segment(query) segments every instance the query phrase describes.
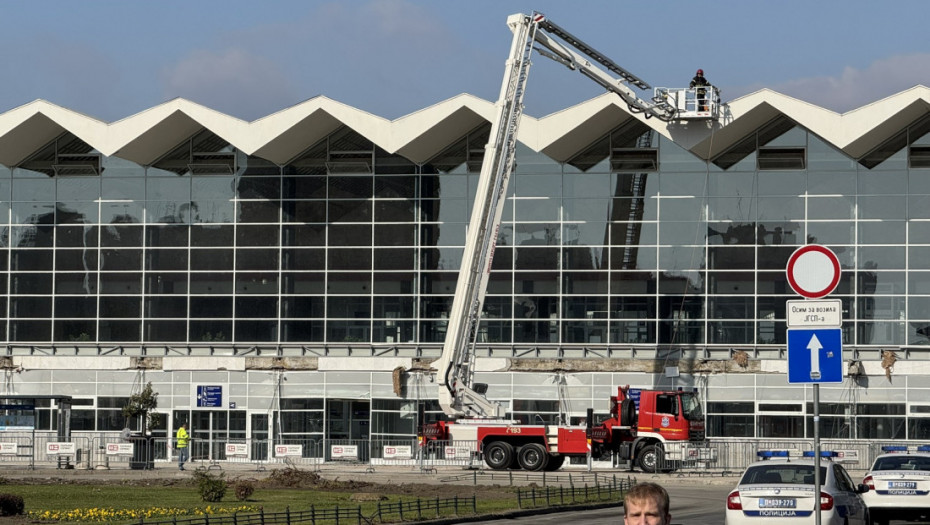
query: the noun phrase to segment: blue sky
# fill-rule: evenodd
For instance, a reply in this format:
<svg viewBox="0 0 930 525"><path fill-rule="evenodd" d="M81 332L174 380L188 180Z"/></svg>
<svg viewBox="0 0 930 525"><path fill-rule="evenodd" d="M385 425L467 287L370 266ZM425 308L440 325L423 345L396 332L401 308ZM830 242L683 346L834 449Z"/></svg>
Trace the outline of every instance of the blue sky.
<svg viewBox="0 0 930 525"><path fill-rule="evenodd" d="M653 86L684 87L699 66L727 101L766 87L842 113L919 84L930 86L930 41L926 29L930 6L926 0L861 1L857 0L758 0L634 2L622 0L472 0L461 2L434 0L169 0L147 1L109 0L0 0L0 63L4 64L0 97L0 113L40 98L106 121L115 121L176 97L186 98L237 117L252 121L320 94L392 120L464 92L494 101L498 94L511 37L505 21L509 14L538 10ZM592 81L536 54L526 95L526 115L543 116L603 93Z"/></svg>

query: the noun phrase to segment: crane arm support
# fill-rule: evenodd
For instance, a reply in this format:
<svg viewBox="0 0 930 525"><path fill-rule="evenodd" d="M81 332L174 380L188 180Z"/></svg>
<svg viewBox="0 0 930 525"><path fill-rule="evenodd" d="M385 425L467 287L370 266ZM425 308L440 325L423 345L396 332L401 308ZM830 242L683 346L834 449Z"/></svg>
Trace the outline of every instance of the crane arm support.
<svg viewBox="0 0 930 525"><path fill-rule="evenodd" d="M548 49L551 53L541 52L542 55L561 63L570 69L576 70L607 90L617 94L629 106L632 111L645 113L649 117L653 116L664 121L671 121L675 116L675 109L667 106L660 106L642 99L626 84L631 84L641 89L652 89L649 85L610 60L580 40L549 21L545 20L539 24L541 28L558 37L580 52L576 52L541 32L536 33L536 42ZM615 78L597 64L620 77Z"/></svg>

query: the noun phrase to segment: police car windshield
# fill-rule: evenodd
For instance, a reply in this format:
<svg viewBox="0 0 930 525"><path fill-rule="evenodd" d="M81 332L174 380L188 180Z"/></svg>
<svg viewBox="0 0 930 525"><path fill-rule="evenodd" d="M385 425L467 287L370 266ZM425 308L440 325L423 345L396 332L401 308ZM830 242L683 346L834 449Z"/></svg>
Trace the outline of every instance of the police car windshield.
<svg viewBox="0 0 930 525"><path fill-rule="evenodd" d="M773 463L750 467L744 474L739 484L814 484L814 470L813 465L807 465L792 463ZM821 483L826 479L826 467L821 466Z"/></svg>
<svg viewBox="0 0 930 525"><path fill-rule="evenodd" d="M871 470L930 470L930 457L900 455L902 456L890 456L877 459L875 464Z"/></svg>

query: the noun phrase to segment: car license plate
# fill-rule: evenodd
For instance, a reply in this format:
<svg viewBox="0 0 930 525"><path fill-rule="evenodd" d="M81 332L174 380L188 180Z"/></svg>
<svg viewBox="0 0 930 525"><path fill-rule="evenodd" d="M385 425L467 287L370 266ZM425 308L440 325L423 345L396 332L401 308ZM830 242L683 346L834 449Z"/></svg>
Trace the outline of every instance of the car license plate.
<svg viewBox="0 0 930 525"><path fill-rule="evenodd" d="M888 481L888 489L917 489L917 481Z"/></svg>
<svg viewBox="0 0 930 525"><path fill-rule="evenodd" d="M759 508L796 508L796 499L792 498L759 498Z"/></svg>

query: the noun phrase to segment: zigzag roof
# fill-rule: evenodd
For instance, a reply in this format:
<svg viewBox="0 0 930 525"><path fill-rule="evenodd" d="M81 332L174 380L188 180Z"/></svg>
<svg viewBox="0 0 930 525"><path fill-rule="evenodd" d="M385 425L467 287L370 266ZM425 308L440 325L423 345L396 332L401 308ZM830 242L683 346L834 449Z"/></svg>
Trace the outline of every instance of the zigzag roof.
<svg viewBox="0 0 930 525"><path fill-rule="evenodd" d="M40 99L0 114L0 164L14 166L61 134L69 131L104 155L123 158L147 166L177 145L180 137L187 137L206 128L242 151L282 165L341 126L347 126L389 153L396 153L416 163L424 163L464 135L494 117L494 103L464 93L391 121L323 96L319 96L249 123L185 99L177 98L110 124ZM843 114L765 89L728 102L723 120L713 125L703 121L668 123L631 113L617 96L607 93L539 119L523 114L518 140L526 146L561 162L569 159L596 140L631 119L637 119L704 160L716 156L778 116L787 117L853 158L859 158L930 112L930 88L917 86Z"/></svg>

